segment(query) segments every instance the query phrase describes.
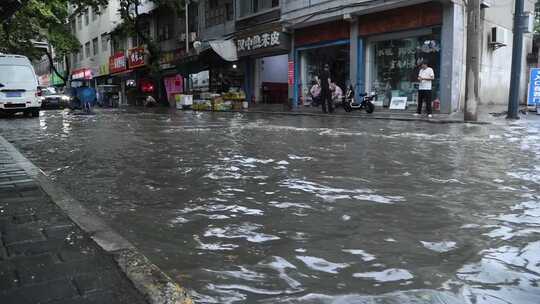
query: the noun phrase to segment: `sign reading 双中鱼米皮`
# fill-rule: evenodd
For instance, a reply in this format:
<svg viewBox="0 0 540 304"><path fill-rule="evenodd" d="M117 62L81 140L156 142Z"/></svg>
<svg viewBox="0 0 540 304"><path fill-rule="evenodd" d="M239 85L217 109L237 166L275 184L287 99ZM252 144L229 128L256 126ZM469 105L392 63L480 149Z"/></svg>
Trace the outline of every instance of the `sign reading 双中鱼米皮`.
<svg viewBox="0 0 540 304"><path fill-rule="evenodd" d="M290 46L290 39L287 35L280 31L276 30L271 30L263 32L241 36L236 39L236 45L238 56L244 56L254 54L252 53L269 52L283 50L288 50Z"/></svg>
<svg viewBox="0 0 540 304"><path fill-rule="evenodd" d="M527 105L530 107L536 107L534 108L540 107L540 68L532 68L530 72L529 88Z"/></svg>

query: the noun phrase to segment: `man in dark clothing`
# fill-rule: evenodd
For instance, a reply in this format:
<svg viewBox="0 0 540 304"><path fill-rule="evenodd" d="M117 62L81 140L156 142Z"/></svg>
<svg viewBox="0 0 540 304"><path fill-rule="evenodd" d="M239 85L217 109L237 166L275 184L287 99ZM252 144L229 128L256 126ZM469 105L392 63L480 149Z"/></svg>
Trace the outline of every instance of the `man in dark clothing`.
<svg viewBox="0 0 540 304"><path fill-rule="evenodd" d="M333 113L334 110L332 98L332 93L330 89L330 84L331 78L328 64L325 64L322 72L319 78L320 78L321 86L321 97L320 95L321 100L323 113L327 113L327 109L328 107L328 112Z"/></svg>

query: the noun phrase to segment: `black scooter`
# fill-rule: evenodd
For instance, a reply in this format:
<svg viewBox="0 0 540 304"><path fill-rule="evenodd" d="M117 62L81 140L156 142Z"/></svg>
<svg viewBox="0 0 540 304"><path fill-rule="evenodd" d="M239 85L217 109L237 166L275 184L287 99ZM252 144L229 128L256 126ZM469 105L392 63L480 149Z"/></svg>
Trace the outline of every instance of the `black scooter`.
<svg viewBox="0 0 540 304"><path fill-rule="evenodd" d="M360 98L362 98L362 103L355 103L355 94L354 90L352 86L348 88L343 105L346 112L351 112L354 110L365 110L369 114L373 113L375 108L373 102L378 96L374 93L369 94L367 93L360 94Z"/></svg>

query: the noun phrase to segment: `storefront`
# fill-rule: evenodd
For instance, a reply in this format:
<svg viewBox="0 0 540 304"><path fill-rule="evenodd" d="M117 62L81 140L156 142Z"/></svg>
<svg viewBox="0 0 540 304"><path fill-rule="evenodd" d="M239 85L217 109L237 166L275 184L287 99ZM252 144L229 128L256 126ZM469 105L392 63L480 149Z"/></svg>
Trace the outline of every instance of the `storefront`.
<svg viewBox="0 0 540 304"><path fill-rule="evenodd" d="M184 84L185 92L192 100L192 108L196 110L215 110L217 111L228 110L241 107L246 99L244 88L245 86L245 63L238 60L235 45L232 40L217 40L206 43L197 50L197 54L191 54L182 58L176 62L177 69L185 78Z"/></svg>
<svg viewBox="0 0 540 304"><path fill-rule="evenodd" d="M239 60L238 67L244 70L243 86L249 101L253 101L259 103L288 103L288 54L290 51L290 36L282 31L279 25L273 23L240 32L236 34L236 47Z"/></svg>
<svg viewBox="0 0 540 304"><path fill-rule="evenodd" d="M82 69L77 69L72 71L72 77L71 75L72 84L73 88L79 86L74 84L77 84L82 85L83 83L87 85L92 85L93 73L91 69L87 68L80 68Z"/></svg>
<svg viewBox="0 0 540 304"><path fill-rule="evenodd" d="M329 64L332 81L344 91L351 85L355 88L356 94L372 90L378 94L377 106L388 106L393 97L406 97L410 106L417 103L418 82L417 77L420 63L425 60L429 62L429 66L434 69L436 77L433 90L434 104L436 108L440 105L447 109L451 108L449 98L443 101L441 91L451 90L440 86L445 59L449 65L453 58L442 58L443 46L442 32L443 24L443 9L441 3L429 2L423 4L358 16L352 22L336 21L305 28L296 29L294 35L294 67L293 106L309 105L310 99L309 90L317 80L324 64ZM444 93L449 96L449 92Z"/></svg>
<svg viewBox="0 0 540 304"><path fill-rule="evenodd" d="M146 50L142 47L128 49L127 55L123 52L118 52L112 55L109 59L109 67L110 75L107 81L107 85L115 85L119 87L121 105L142 105L140 87L142 83L154 83L149 77L149 74L146 65L147 60L146 55ZM154 94L157 99L157 90L155 84L153 84Z"/></svg>
<svg viewBox="0 0 540 304"><path fill-rule="evenodd" d="M364 67L366 90L377 92L378 96L377 104L381 106L388 106L393 97L406 97L409 105L416 105L418 98L418 78L419 67L422 62L427 61L436 74L433 83L433 94L434 104L438 109L440 96L441 55L442 49L441 37L442 15L442 8L439 4L429 3L426 4L387 11L377 14L360 17L359 22L359 29L360 39L365 41L364 57L360 59Z"/></svg>
<svg viewBox="0 0 540 304"><path fill-rule="evenodd" d="M185 91L185 84L186 80L182 74L180 74L175 63L179 62L186 54L184 49L177 49L163 52L159 61L161 75L160 84L160 99L166 99L171 107L176 105L177 96Z"/></svg>
<svg viewBox="0 0 540 304"><path fill-rule="evenodd" d="M330 73L334 83L344 90L349 83L350 67L350 42L349 37L350 25L346 22L338 21L298 30L295 34L294 87L294 106L308 105L311 99L309 92L311 87L316 83L324 65L328 64L330 68Z"/></svg>
<svg viewBox="0 0 540 304"><path fill-rule="evenodd" d="M131 72L127 70L127 59L125 53L122 51L114 54L109 58L109 70L110 74L106 84L111 85L116 85L119 89L119 105L127 105L128 103L126 92L128 85L130 81Z"/></svg>

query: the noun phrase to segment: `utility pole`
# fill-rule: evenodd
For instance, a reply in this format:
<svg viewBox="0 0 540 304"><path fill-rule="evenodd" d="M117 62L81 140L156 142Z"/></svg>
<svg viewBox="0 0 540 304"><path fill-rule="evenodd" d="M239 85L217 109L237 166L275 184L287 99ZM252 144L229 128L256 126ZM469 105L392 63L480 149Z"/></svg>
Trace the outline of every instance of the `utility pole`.
<svg viewBox="0 0 540 304"><path fill-rule="evenodd" d="M186 33L185 31L186 37L186 55L189 54L189 45L190 41L189 32L189 13L188 9L189 9L190 0L184 0L185 2L185 23Z"/></svg>
<svg viewBox="0 0 540 304"><path fill-rule="evenodd" d="M469 0L467 7L467 48L466 71L466 96L464 114L465 121L476 121L477 117L479 97L479 83L480 61L481 54L480 47L480 42L482 41L481 32L481 0Z"/></svg>
<svg viewBox="0 0 540 304"><path fill-rule="evenodd" d="M510 89L507 119L518 119L519 101L519 92L521 79L522 69L523 39L524 32L525 28L523 23L524 19L524 0L515 0L514 25L512 63Z"/></svg>

